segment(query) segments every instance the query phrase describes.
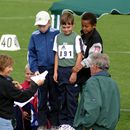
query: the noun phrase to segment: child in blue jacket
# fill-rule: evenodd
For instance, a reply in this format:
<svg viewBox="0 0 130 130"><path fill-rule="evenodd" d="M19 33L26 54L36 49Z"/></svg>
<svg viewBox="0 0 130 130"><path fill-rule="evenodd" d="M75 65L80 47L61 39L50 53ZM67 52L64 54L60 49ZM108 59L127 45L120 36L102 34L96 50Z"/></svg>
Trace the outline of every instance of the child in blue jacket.
<svg viewBox="0 0 130 130"><path fill-rule="evenodd" d="M34 31L31 36L28 48L28 58L30 69L31 71L35 73L35 75L38 75L46 70L49 72L46 78L45 84L39 89L38 94L38 120L39 126L46 127L47 127L48 119L53 127L58 125L58 121L57 117L58 109L57 90L57 85L53 80L54 56L53 45L55 36L59 33L59 31L55 29L50 27L51 24L50 19L49 13L45 11L41 11L37 13L36 17L35 26L39 27L38 28L38 30Z"/></svg>

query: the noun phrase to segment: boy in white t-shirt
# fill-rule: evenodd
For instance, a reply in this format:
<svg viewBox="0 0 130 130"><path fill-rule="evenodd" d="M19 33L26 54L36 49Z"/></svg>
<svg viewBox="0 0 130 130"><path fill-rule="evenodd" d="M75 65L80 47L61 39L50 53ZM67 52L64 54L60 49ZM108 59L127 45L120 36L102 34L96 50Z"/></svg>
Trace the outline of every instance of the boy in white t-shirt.
<svg viewBox="0 0 130 130"><path fill-rule="evenodd" d="M59 98L60 104L59 121L60 125L68 125L73 126L73 122L74 118L78 103L79 87L77 84L75 84L77 77L77 73L73 72L72 73L72 68L81 62L82 60L83 55L82 54L83 50L81 37L74 32L73 33L74 22L74 18L73 14L69 12L66 12L62 14L61 19L61 28L62 32L55 37L55 41L54 44L53 49L55 52L54 72L54 81L59 83L59 94L60 92Z"/></svg>

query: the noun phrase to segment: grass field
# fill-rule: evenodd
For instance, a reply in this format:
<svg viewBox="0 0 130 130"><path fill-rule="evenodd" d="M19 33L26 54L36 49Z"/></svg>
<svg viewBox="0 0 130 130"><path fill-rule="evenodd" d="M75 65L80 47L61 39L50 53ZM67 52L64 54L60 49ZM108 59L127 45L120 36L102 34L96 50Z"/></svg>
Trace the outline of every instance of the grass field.
<svg viewBox="0 0 130 130"><path fill-rule="evenodd" d="M130 76L130 59L129 61L130 53L130 37L129 39L130 32L129 34L130 26L130 15L108 15L101 17L98 21L97 28L101 35L103 39L104 43L104 52L108 54L110 57L111 62L111 66L110 70L112 77L116 80L119 85L120 92L121 96L121 117L117 127L116 130L130 130ZM3 34L16 34L18 38L21 48L21 50L19 51L14 52L0 51L0 54L8 54L12 56L15 60L14 71L12 74L13 78L21 83L24 79L24 67L27 61L27 48L29 40L31 34L36 28L33 26L35 18L35 15L38 11L43 10L48 10L48 9L55 0L4 0L0 0L0 36ZM80 18L76 17L75 31L79 33L80 29Z"/></svg>

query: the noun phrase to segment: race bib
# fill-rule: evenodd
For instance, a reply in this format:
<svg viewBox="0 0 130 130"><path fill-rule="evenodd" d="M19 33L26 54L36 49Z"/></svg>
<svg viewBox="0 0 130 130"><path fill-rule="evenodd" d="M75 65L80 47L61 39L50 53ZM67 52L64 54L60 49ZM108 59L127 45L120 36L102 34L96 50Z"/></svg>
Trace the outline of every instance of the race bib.
<svg viewBox="0 0 130 130"><path fill-rule="evenodd" d="M59 45L58 48L58 54L60 59L64 59L62 58L67 59L73 59L74 57L74 49L73 45Z"/></svg>

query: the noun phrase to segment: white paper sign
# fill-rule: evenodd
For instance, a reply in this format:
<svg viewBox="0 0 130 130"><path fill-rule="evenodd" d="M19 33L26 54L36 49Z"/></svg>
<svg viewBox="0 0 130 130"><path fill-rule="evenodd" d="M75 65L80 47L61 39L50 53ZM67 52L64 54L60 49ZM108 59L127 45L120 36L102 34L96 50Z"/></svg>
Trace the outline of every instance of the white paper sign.
<svg viewBox="0 0 130 130"><path fill-rule="evenodd" d="M69 59L73 59L74 57L74 49L73 45L59 45L58 48L58 54L60 59L64 59L62 58Z"/></svg>
<svg viewBox="0 0 130 130"><path fill-rule="evenodd" d="M45 78L48 73L48 71L44 71L44 72L38 75L34 76L31 77L31 81L32 80L35 82L39 81L37 80L41 80L45 79Z"/></svg>
<svg viewBox="0 0 130 130"><path fill-rule="evenodd" d="M18 107L23 107L24 106L32 100L35 98L33 97L30 98L30 99L25 102L22 103L14 101L14 104L20 106Z"/></svg>
<svg viewBox="0 0 130 130"><path fill-rule="evenodd" d="M6 34L2 35L0 42L0 50L14 51L20 50L20 46L17 38L16 35L9 34Z"/></svg>

